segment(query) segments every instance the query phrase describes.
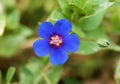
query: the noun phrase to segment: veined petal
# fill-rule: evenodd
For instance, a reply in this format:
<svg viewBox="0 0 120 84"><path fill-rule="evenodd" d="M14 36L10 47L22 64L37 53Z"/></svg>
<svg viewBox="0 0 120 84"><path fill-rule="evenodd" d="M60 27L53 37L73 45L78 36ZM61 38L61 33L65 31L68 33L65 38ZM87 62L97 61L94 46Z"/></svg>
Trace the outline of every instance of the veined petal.
<svg viewBox="0 0 120 84"><path fill-rule="evenodd" d="M51 48L48 41L46 40L39 40L35 41L33 45L33 49L36 55L42 57L42 56L46 56L49 52Z"/></svg>
<svg viewBox="0 0 120 84"><path fill-rule="evenodd" d="M57 65L63 64L67 61L68 57L68 55L66 51L64 49L60 48L53 48L50 52L50 61L52 64Z"/></svg>
<svg viewBox="0 0 120 84"><path fill-rule="evenodd" d="M69 35L64 38L63 44L63 48L68 51L73 53L74 52L78 50L79 48L79 46L80 42L78 37L74 34L71 34Z"/></svg>
<svg viewBox="0 0 120 84"><path fill-rule="evenodd" d="M53 27L52 23L48 22L42 22L40 25L39 30L38 28L38 33L39 37L45 38L49 38L53 33L54 29L53 31Z"/></svg>
<svg viewBox="0 0 120 84"><path fill-rule="evenodd" d="M62 20L58 20L55 24L54 26L55 30L55 34L56 33L59 35L65 36L66 35L71 31L72 27L71 23L67 20L65 19L60 19Z"/></svg>

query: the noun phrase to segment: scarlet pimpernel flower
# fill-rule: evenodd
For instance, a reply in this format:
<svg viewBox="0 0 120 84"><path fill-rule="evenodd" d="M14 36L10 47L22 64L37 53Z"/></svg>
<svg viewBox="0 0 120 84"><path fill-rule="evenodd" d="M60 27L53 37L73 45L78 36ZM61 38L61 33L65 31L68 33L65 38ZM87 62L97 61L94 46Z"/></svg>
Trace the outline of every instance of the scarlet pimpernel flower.
<svg viewBox="0 0 120 84"><path fill-rule="evenodd" d="M50 54L50 62L54 65L58 65L63 64L67 61L68 57L68 52L74 53L75 52L78 50L80 42L78 37L76 36L78 35L68 33L71 31L72 27L71 23L67 20L66 19L62 19L57 21L56 22L53 26L51 22L43 22L41 23L39 28L38 31L38 36L42 38L43 39L35 41L33 45L33 49L36 55L40 57L46 56L46 55Z"/></svg>

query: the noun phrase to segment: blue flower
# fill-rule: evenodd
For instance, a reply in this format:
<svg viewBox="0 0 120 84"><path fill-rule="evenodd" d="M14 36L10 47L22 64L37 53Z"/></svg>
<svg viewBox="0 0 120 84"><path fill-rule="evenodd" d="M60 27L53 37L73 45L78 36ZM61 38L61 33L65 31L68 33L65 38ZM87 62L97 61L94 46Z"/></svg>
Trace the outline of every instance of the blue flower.
<svg viewBox="0 0 120 84"><path fill-rule="evenodd" d="M52 23L48 22L42 22L38 30L38 36L42 38L42 40L38 40L34 42L33 47L33 49L36 55L40 57L42 57L48 55L49 52L50 55L50 62L55 65L58 65L63 64L68 60L68 56L67 52L71 52L72 53L78 50L80 42L79 43L79 38L74 34L69 34L70 30L71 31L72 27L71 23L68 20L64 19L60 19L62 20L58 20L54 25L53 27Z"/></svg>

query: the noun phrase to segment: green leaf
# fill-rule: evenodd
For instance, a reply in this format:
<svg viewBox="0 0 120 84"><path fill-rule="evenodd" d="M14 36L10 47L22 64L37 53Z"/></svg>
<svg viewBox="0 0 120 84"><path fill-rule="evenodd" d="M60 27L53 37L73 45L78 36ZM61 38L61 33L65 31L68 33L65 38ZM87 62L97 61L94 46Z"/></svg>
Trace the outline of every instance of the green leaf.
<svg viewBox="0 0 120 84"><path fill-rule="evenodd" d="M23 84L28 84L32 83L32 80L30 79L33 79L33 74L27 69L23 67L22 70L22 72L20 72L20 83ZM27 76L27 77L26 78L26 76Z"/></svg>
<svg viewBox="0 0 120 84"><path fill-rule="evenodd" d="M63 67L59 66L52 66L52 69L48 72L47 72L46 76L47 76L51 83L52 84L57 84L59 80L61 75L62 75L62 69L61 68ZM54 77L53 75L54 73ZM56 71L57 71L57 72L56 73Z"/></svg>
<svg viewBox="0 0 120 84"><path fill-rule="evenodd" d="M78 54L82 54L87 55L88 54L92 54L100 50L101 50L101 49L95 41L83 40L81 39L80 43L81 41L80 46L80 47L78 51L77 52Z"/></svg>
<svg viewBox="0 0 120 84"><path fill-rule="evenodd" d="M72 31L78 35L80 37L85 37L85 34L79 26L77 26L77 23L76 25L72 25Z"/></svg>
<svg viewBox="0 0 120 84"><path fill-rule="evenodd" d="M107 39L107 37L106 33L104 29L100 27L97 28L91 31L87 31L85 32L86 38L86 39L97 40L102 38Z"/></svg>
<svg viewBox="0 0 120 84"><path fill-rule="evenodd" d="M99 7L100 4L108 0L68 0L68 4L71 4L79 8L78 12L79 11L83 10L81 11L83 12L84 10L84 12L83 15L84 13L88 15L88 14L92 14L90 13L92 12L98 7Z"/></svg>
<svg viewBox="0 0 120 84"><path fill-rule="evenodd" d="M68 7L73 10L73 12L77 12L80 15L80 14L87 15L90 12L88 10L92 10L93 9L91 5L92 5L91 1L87 0L85 2L84 0L70 0L68 1ZM72 6L71 8L70 6ZM88 4L90 4L88 5ZM87 3L87 4L86 4ZM89 7L88 6L89 6Z"/></svg>
<svg viewBox="0 0 120 84"><path fill-rule="evenodd" d="M50 16L50 21L53 21L54 22L60 19L66 18L65 17L61 12L59 9L57 9L53 11Z"/></svg>
<svg viewBox="0 0 120 84"><path fill-rule="evenodd" d="M42 59L40 64L39 61L36 59L34 59L32 58L29 63L21 68L20 75L20 80L21 84L28 84L32 83L33 84L33 80L34 81L36 76L41 74L38 73L41 72L42 68L46 65L43 63L45 63Z"/></svg>
<svg viewBox="0 0 120 84"><path fill-rule="evenodd" d="M70 1L64 0L58 0L62 10L62 12L65 16L67 18L70 20L78 19L79 17L78 16L85 14L86 14L86 11L81 8L80 5L79 6L75 4L78 3L76 4L80 3L79 4L82 2L81 0L76 0L72 1L68 0ZM73 2L77 2L75 3ZM74 19L74 17L75 17L75 18Z"/></svg>
<svg viewBox="0 0 120 84"><path fill-rule="evenodd" d="M4 5L6 6L4 7L11 8L15 7L16 1L17 0L0 0L0 2Z"/></svg>
<svg viewBox="0 0 120 84"><path fill-rule="evenodd" d="M111 6L114 7L120 7L120 1L118 1L114 2L115 3Z"/></svg>
<svg viewBox="0 0 120 84"><path fill-rule="evenodd" d="M21 84L57 84L57 81L58 83L60 77L62 73L62 67L60 66L52 66L52 65L48 63L48 57L40 59L35 59L35 58L30 60L30 62L21 68L20 75L20 80Z"/></svg>
<svg viewBox="0 0 120 84"><path fill-rule="evenodd" d="M28 27L24 25L19 25L18 30L17 28L16 33L20 34L22 38L23 37L26 38L24 37L29 37L29 36L33 35L33 31Z"/></svg>
<svg viewBox="0 0 120 84"><path fill-rule="evenodd" d="M19 48L28 36L32 35L33 32L29 29L23 26L20 26L15 32L8 34L6 34L1 37L0 38L0 56L6 57L10 57L14 55L19 49Z"/></svg>
<svg viewBox="0 0 120 84"><path fill-rule="evenodd" d="M90 31L85 32L85 36L84 37L80 37L80 47L78 51L76 52L79 54L86 54L84 55L88 54L92 54L101 50L107 50L108 49L116 51L120 51L120 46L117 45L109 39L105 32L105 30L103 30L103 29L99 27L99 28L94 29L96 30ZM79 33L75 33L78 34L79 37Z"/></svg>
<svg viewBox="0 0 120 84"><path fill-rule="evenodd" d="M6 23L6 19L4 14L0 14L0 36L2 36L4 32Z"/></svg>
<svg viewBox="0 0 120 84"><path fill-rule="evenodd" d="M107 47L111 44L107 41L109 40L103 39L99 39L97 42L97 44L101 47Z"/></svg>
<svg viewBox="0 0 120 84"><path fill-rule="evenodd" d="M111 41L109 41L109 45L106 49L114 50L115 51L120 52L120 46Z"/></svg>
<svg viewBox="0 0 120 84"><path fill-rule="evenodd" d="M69 19L71 18L71 11L69 7L68 8L68 4L66 0L58 0L62 10L63 14Z"/></svg>
<svg viewBox="0 0 120 84"><path fill-rule="evenodd" d="M120 49L120 46L117 45L108 39L106 38L102 38L100 39L96 40L98 39L94 40L90 39L82 39L80 40L81 44L80 42L80 47L78 51L77 52L78 54L82 54L87 55L92 54L101 50L111 50L118 51L119 53ZM108 42L110 43L105 43ZM103 39L104 39L104 40L103 41ZM98 44L98 42L99 42L99 43Z"/></svg>
<svg viewBox="0 0 120 84"><path fill-rule="evenodd" d="M98 28L92 31L88 31L84 33L84 37L80 37L80 47L78 51L77 52L77 53L82 54L92 54L102 49L97 43L97 40L102 38L103 39L107 39L107 37L104 30L102 28ZM79 32L77 33L78 35L79 37Z"/></svg>
<svg viewBox="0 0 120 84"><path fill-rule="evenodd" d="M17 51L24 40L24 37L19 36L21 35L16 35L12 34L14 35L10 35L6 36L8 35L0 37L0 47L1 45L0 50L0 56L9 57L11 57L16 51L17 53Z"/></svg>
<svg viewBox="0 0 120 84"><path fill-rule="evenodd" d="M92 30L96 28L98 28L98 27L100 24L106 11L113 3L111 2L106 2L105 0L105 2L101 4L99 8L97 9L96 10L94 13L88 16L86 16L82 18L80 18L80 25L83 30L88 31Z"/></svg>
<svg viewBox="0 0 120 84"><path fill-rule="evenodd" d="M13 30L17 28L18 28L20 20L20 14L19 10L14 10L13 12L8 15L7 20L7 26L6 24L7 28L8 29Z"/></svg>
<svg viewBox="0 0 120 84"><path fill-rule="evenodd" d="M15 72L15 68L14 67L10 67L7 72L6 79L6 83L10 83L13 77Z"/></svg>
<svg viewBox="0 0 120 84"><path fill-rule="evenodd" d="M98 8L102 3L106 1L107 0L90 0L92 1L88 0L58 0L63 13L69 20L76 20L76 18L72 18L74 17L78 17L77 18L77 21L79 17L80 18L86 15L87 15L91 14L94 10L95 12L95 9L99 9Z"/></svg>

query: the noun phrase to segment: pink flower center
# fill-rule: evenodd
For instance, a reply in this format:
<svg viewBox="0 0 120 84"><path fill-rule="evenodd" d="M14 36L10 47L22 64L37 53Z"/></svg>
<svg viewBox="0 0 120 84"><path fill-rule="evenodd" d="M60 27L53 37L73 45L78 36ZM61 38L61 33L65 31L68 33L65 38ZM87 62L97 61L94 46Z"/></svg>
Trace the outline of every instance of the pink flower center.
<svg viewBox="0 0 120 84"><path fill-rule="evenodd" d="M54 35L50 37L50 45L53 47L59 47L62 43L62 37L57 35Z"/></svg>

